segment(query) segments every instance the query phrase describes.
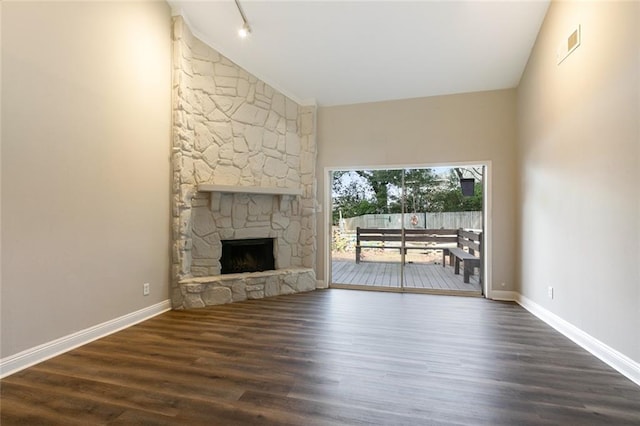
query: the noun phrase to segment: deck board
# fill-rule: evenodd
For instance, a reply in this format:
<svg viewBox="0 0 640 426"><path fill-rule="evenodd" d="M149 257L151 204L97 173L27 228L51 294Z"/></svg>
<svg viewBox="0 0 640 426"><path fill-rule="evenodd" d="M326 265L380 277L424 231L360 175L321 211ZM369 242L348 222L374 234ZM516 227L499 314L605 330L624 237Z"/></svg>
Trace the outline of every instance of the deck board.
<svg viewBox="0 0 640 426"><path fill-rule="evenodd" d="M455 275L453 267L449 266L444 267L439 264L407 263L405 267L404 278L404 288L415 290L431 290L457 292L481 295L482 291L477 271L471 278L469 283L463 283L463 274ZM332 264L332 285L336 286L345 285L386 288L400 288L400 262L362 262L358 264L352 261L334 260Z"/></svg>

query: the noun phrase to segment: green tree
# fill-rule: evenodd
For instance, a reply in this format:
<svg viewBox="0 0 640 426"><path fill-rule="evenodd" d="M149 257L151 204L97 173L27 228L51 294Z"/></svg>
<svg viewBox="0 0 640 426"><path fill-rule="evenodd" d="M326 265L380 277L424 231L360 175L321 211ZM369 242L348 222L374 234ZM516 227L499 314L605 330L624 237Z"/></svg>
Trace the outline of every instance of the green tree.
<svg viewBox="0 0 640 426"><path fill-rule="evenodd" d="M333 223L337 225L341 211L343 217L348 218L376 212L376 206L371 195L372 191L368 182L359 178L357 173L348 171L340 171L333 174L332 190L333 206L332 214L333 218Z"/></svg>
<svg viewBox="0 0 640 426"><path fill-rule="evenodd" d="M452 168L445 179L435 173L433 169L426 168L422 169L408 169L404 170L405 212L441 212L482 210L482 168ZM338 222L340 211L345 218L369 214L401 213L402 209L401 191L403 180L403 170L360 170L335 172L332 185L334 205L333 214L334 224ZM460 179L464 176L472 176L476 179L475 194L471 197L463 197L460 187Z"/></svg>
<svg viewBox="0 0 640 426"><path fill-rule="evenodd" d="M387 213L402 213L402 199L401 199L403 179L403 170L364 170L357 172L369 185L374 194L374 200L376 207L376 213L382 214ZM404 169L405 200L405 210L414 212L425 211L428 207L430 195L435 191L438 178L435 174L432 169L424 168L426 169Z"/></svg>
<svg viewBox="0 0 640 426"><path fill-rule="evenodd" d="M482 210L482 201L483 197L482 188L482 181L476 181L474 188L474 195L470 197L463 196L460 185L460 180L464 173L463 169L456 168L450 171L446 184L441 186L439 190L435 191L432 195L431 203L429 211L436 212L474 211Z"/></svg>
<svg viewBox="0 0 640 426"><path fill-rule="evenodd" d="M405 192L405 212L422 212L429 211L432 196L437 191L439 183L439 179L432 169L406 169L404 178ZM400 200L398 200L398 213L401 209ZM398 187L398 191L401 187L401 183Z"/></svg>
<svg viewBox="0 0 640 426"><path fill-rule="evenodd" d="M373 200L371 200L375 206L375 210L374 213L380 214L389 213L393 213L390 208L390 188L393 187L397 188L401 182L401 170L362 170L355 172L367 182L374 194Z"/></svg>

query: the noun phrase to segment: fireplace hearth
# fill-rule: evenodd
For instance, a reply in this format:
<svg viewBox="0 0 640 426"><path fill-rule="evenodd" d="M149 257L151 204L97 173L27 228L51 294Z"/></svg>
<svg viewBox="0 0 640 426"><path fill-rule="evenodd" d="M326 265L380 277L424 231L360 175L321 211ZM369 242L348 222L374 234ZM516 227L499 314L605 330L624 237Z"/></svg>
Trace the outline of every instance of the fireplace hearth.
<svg viewBox="0 0 640 426"><path fill-rule="evenodd" d="M256 239L222 240L221 274L228 274L250 272L258 272L271 270L275 270L274 245L274 238L259 238Z"/></svg>

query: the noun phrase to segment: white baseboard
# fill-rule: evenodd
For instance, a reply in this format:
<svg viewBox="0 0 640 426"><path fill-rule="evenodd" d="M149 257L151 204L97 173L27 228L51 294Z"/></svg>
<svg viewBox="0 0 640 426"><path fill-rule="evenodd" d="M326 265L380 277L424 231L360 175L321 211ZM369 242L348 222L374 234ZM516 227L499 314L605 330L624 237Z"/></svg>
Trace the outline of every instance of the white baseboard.
<svg viewBox="0 0 640 426"><path fill-rule="evenodd" d="M0 378L2 378L88 343L136 324L167 311L171 309L171 304L169 299L156 304L97 325L74 333L41 345L34 347L13 355L0 359Z"/></svg>
<svg viewBox="0 0 640 426"><path fill-rule="evenodd" d="M491 292L490 290L489 298L493 300L506 301L516 301L518 297L518 293L513 291L496 290L492 290Z"/></svg>
<svg viewBox="0 0 640 426"><path fill-rule="evenodd" d="M516 302L540 319L607 364L632 381L640 386L640 363L636 362L625 355L612 348L570 323L524 296L517 294Z"/></svg>
<svg viewBox="0 0 640 426"><path fill-rule="evenodd" d="M324 289L328 288L328 285L326 281L324 280L316 280L316 289Z"/></svg>

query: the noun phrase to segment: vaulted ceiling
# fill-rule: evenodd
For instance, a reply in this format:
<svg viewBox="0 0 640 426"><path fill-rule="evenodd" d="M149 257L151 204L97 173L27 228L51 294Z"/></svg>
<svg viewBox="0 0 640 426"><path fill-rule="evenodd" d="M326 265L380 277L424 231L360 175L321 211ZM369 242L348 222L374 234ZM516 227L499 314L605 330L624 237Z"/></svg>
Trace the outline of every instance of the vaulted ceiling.
<svg viewBox="0 0 640 426"><path fill-rule="evenodd" d="M182 14L196 36L245 69L298 102L327 106L509 88L517 87L549 4L548 0L481 1L477 0L455 1L312 1L304 0L282 1L262 1L240 0L252 31L249 37L242 39L237 35L243 21L233 0L213 1L191 1L169 0L175 14Z"/></svg>

